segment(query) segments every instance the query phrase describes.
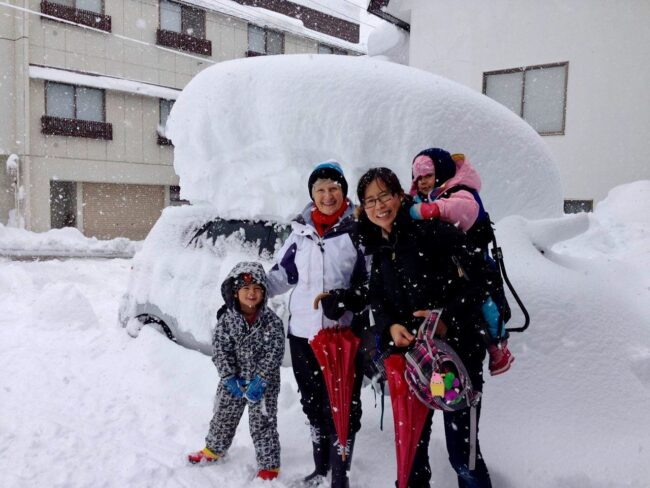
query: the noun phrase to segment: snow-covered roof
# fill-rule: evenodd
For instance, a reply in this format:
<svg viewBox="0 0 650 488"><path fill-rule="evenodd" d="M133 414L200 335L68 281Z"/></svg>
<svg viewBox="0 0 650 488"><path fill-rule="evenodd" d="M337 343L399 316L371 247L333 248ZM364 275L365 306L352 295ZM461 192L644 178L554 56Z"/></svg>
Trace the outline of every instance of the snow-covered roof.
<svg viewBox="0 0 650 488"><path fill-rule="evenodd" d="M449 80L417 69L362 57L310 55L284 55L228 61L203 70L186 86L174 107L167 125L167 134L174 142L175 169L180 178L182 197L195 203L206 202L216 207L223 218L266 218L278 221L290 220L309 199L306 183L314 163L332 158L342 162L352 193L358 179L369 167L385 165L396 171L406 189L410 186L410 164L414 155L422 149L435 146L466 154L478 169L483 180L482 196L492 217L498 219L514 213L531 218L558 216L562 213L562 196L559 173L543 140L527 123L497 102Z"/></svg>
<svg viewBox="0 0 650 488"><path fill-rule="evenodd" d="M108 76L88 74L83 74L62 69L29 65L29 77L35 79L39 79L95 88L99 88L164 99L176 100L180 94L180 90L127 79L116 78Z"/></svg>
<svg viewBox="0 0 650 488"><path fill-rule="evenodd" d="M311 39L332 46L360 53L365 53L365 40L361 43L354 43L307 28L302 21L264 8L241 5L234 1L226 0L185 0L186 3L242 19L263 27L268 27ZM341 8L326 8L322 5L305 0L294 2L315 9L350 22L359 23L358 8L356 21L352 15L340 15Z"/></svg>

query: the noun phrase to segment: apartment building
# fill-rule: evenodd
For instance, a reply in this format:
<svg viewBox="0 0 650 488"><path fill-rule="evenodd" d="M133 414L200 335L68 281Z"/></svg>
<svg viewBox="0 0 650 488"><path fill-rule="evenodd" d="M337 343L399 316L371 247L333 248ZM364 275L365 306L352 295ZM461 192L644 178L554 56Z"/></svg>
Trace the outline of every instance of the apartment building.
<svg viewBox="0 0 650 488"><path fill-rule="evenodd" d="M298 53L364 54L359 42L359 23L349 16L337 16L297 2L269 0L195 0L191 1L151 0L13 0L0 5L0 223L23 226L35 232L68 226L78 227L85 235L101 238L125 237L143 239L166 205L181 204L177 177L173 169L173 147L164 132L165 120L181 90L197 72L217 62L251 56Z"/></svg>

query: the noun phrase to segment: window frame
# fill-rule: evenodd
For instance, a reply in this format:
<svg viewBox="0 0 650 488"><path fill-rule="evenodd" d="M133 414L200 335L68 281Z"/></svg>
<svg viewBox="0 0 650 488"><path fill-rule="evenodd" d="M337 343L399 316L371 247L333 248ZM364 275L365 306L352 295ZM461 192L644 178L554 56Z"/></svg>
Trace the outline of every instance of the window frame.
<svg viewBox="0 0 650 488"><path fill-rule="evenodd" d="M565 135L566 125L567 102L569 65L568 61L545 64L525 66L521 67L483 72L482 87L482 93L489 97L487 93L487 84L489 76L517 73L522 73L522 81L520 107L518 115L524 120L525 100L526 93L525 89L526 85L526 74L532 71L541 70L549 68L564 67L565 71L563 93L563 103L561 129L554 131L549 131L537 132L542 136Z"/></svg>
<svg viewBox="0 0 650 488"><path fill-rule="evenodd" d="M590 213L593 212L593 199L563 199L563 210L565 214L572 214L584 212Z"/></svg>
<svg viewBox="0 0 650 488"><path fill-rule="evenodd" d="M161 146L173 146L172 140L160 134L157 130L157 144ZM173 108L174 100L160 98L159 101L159 126L162 126L162 106L164 102L171 102ZM171 106L170 109L171 112Z"/></svg>
<svg viewBox="0 0 650 488"><path fill-rule="evenodd" d="M156 44L184 51L206 56L212 56L212 43L207 37L207 10L177 2L173 0L165 0L171 3L181 6L181 32L161 28L162 10L162 4L158 1L158 27L156 35ZM202 37L187 34L182 30L188 10L200 14L202 21Z"/></svg>
<svg viewBox="0 0 650 488"><path fill-rule="evenodd" d="M318 46L318 54L322 54L343 55L349 55L348 51L344 49L329 45L330 44L320 43L319 41ZM325 48L330 50L332 52L326 53L321 53L320 50L321 48Z"/></svg>
<svg viewBox="0 0 650 488"><path fill-rule="evenodd" d="M261 56L272 55L281 55L285 54L285 32L275 29L271 29L257 25L258 24L249 23L247 29L247 37L248 49L246 52L247 57ZM250 49L250 31L251 27L262 30L264 33L264 52L254 51ZM269 48L269 32L278 33L281 37L281 52L278 54L271 54L268 52Z"/></svg>
<svg viewBox="0 0 650 488"><path fill-rule="evenodd" d="M71 7L52 1L42 0L40 4L41 13L57 18L108 32L112 30L111 16L105 14L106 0L101 0L101 12L97 12L80 9L76 7L76 0L74 0L75 7ZM56 20L45 17L44 20Z"/></svg>
<svg viewBox="0 0 650 488"><path fill-rule="evenodd" d="M72 136L99 139L112 140L112 124L106 121L106 90L98 88L46 80L44 86L45 113L41 118L41 133L49 135L53 135ZM73 107L74 118L66 118L48 114L48 88L50 84L65 85L74 88L73 102ZM98 121L85 120L77 118L77 88L90 89L100 91L102 95L102 106L101 108L102 120Z"/></svg>

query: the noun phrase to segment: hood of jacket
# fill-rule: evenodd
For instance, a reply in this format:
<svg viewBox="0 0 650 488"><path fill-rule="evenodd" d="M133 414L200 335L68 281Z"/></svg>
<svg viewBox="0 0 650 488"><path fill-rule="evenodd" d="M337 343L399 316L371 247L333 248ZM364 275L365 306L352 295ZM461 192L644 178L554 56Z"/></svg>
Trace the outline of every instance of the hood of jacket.
<svg viewBox="0 0 650 488"><path fill-rule="evenodd" d="M433 189L429 196L430 199L434 199L443 192L451 188L462 185L478 191L481 189L481 179L479 173L470 162L466 159L464 155L456 154L451 157L454 159L456 166L456 174L438 187Z"/></svg>
<svg viewBox="0 0 650 488"><path fill-rule="evenodd" d="M239 311L235 295L234 287L234 283L238 276L244 273L250 273L253 277L254 283L258 284L264 288L264 297L261 306L265 306L267 301L267 276L261 264L257 262L240 262L231 270L221 285L221 294L228 309Z"/></svg>

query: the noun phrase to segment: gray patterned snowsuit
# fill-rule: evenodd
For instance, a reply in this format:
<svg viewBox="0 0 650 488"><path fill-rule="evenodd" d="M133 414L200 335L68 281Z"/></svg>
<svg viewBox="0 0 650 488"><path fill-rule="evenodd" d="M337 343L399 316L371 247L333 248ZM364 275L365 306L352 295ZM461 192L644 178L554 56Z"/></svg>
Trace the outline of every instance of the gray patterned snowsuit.
<svg viewBox="0 0 650 488"><path fill-rule="evenodd" d="M221 290L225 305L220 309L213 337L213 361L221 378L216 394L215 411L206 440L206 446L216 454L224 454L231 444L245 407L249 405L249 424L259 470L280 468L280 449L277 425L277 403L280 386L280 367L284 353L285 341L282 320L266 306L266 276L261 264L252 262L243 262L234 267L222 285ZM242 273L251 273L254 277L254 281L265 288L265 296L258 315L253 324L249 325L239 310L233 289L233 280ZM262 401L250 404L246 399L233 396L224 386L224 380L235 375L247 381L252 380L258 374L268 382Z"/></svg>

